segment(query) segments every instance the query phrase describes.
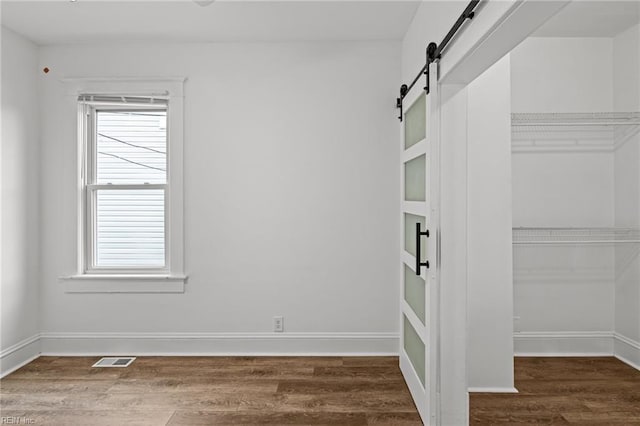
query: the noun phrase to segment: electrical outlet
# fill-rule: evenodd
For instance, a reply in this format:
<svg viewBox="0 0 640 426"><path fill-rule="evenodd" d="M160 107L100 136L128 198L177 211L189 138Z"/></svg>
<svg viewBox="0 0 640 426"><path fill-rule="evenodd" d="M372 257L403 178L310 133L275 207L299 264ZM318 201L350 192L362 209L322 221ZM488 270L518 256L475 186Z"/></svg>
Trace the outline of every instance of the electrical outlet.
<svg viewBox="0 0 640 426"><path fill-rule="evenodd" d="M516 332L516 333L521 331L520 326L520 316L514 316L513 319L514 320L513 331Z"/></svg>
<svg viewBox="0 0 640 426"><path fill-rule="evenodd" d="M273 331L276 332L283 332L284 330L284 321L282 316L274 316L273 319Z"/></svg>

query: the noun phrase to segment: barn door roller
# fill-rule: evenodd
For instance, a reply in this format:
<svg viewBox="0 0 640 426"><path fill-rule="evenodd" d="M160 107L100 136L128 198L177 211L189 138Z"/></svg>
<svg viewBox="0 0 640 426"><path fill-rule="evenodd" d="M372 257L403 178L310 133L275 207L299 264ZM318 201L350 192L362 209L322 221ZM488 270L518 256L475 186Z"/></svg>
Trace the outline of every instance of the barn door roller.
<svg viewBox="0 0 640 426"><path fill-rule="evenodd" d="M433 42L429 43L426 50L426 63L417 75L409 85L402 84L400 88L400 96L397 98L396 107L400 109L399 120L403 121L403 100L409 92L423 75L426 76L426 82L424 89L427 94L429 93L429 68L430 64L440 60L447 46L462 27L466 20L470 20L474 18L476 6L483 0L472 0L468 5L439 45Z"/></svg>

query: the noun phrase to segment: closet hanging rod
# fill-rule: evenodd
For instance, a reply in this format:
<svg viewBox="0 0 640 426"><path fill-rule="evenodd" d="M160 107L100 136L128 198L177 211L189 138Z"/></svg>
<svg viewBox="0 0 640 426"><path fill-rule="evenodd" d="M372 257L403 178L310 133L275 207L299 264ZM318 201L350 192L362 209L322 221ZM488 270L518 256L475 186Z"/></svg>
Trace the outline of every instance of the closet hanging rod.
<svg viewBox="0 0 640 426"><path fill-rule="evenodd" d="M512 123L512 126L522 127L545 126L556 126L560 127L561 126L565 127L574 126L636 126L640 125L640 122L619 121L617 122L612 121L610 122L534 122L526 123L520 122Z"/></svg>
<svg viewBox="0 0 640 426"><path fill-rule="evenodd" d="M635 126L640 124L640 112L607 112L585 113L511 113L512 126Z"/></svg>
<svg viewBox="0 0 640 426"><path fill-rule="evenodd" d="M636 244L640 243L640 240L565 240L553 241L549 240L545 241L543 240L539 241L535 240L524 240L520 241L513 241L512 244L515 245L590 245L613 244Z"/></svg>
<svg viewBox="0 0 640 426"><path fill-rule="evenodd" d="M459 17L439 45L434 42L429 43L426 50L426 63L409 85L402 84L400 88L400 95L397 99L396 107L400 109L400 113L398 118L402 123L403 119L403 100L411 89L415 86L421 76L426 75L426 84L424 89L427 94L429 93L429 65L442 57L447 46L459 31L467 19L471 20L475 14L475 9L482 0L472 0Z"/></svg>
<svg viewBox="0 0 640 426"><path fill-rule="evenodd" d="M579 245L602 244L636 244L640 243L640 229L636 228L530 228L521 227L512 229L512 241L514 245L566 245L575 244Z"/></svg>

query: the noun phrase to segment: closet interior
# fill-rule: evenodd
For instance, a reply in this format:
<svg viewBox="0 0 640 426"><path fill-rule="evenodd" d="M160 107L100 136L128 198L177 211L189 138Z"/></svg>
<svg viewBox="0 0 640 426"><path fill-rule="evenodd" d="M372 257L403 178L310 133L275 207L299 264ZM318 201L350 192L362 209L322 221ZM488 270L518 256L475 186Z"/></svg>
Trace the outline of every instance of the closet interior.
<svg viewBox="0 0 640 426"><path fill-rule="evenodd" d="M588 10L582 24L560 13L511 52L511 96L514 311L515 355L612 355L640 369L640 29L636 4L617 2L609 12L618 14L616 19L603 20L609 25L590 24ZM593 22L599 22L594 10Z"/></svg>

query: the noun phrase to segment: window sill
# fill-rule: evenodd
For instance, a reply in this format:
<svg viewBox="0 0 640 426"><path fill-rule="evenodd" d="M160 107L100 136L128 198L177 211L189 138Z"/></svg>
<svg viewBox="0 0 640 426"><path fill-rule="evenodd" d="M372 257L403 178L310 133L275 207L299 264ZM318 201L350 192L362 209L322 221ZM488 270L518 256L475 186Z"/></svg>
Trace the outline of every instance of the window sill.
<svg viewBox="0 0 640 426"><path fill-rule="evenodd" d="M105 274L82 274L66 277L59 278L64 284L64 289L65 293L184 293L184 287L187 277L182 275L163 275Z"/></svg>

